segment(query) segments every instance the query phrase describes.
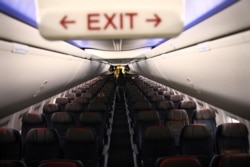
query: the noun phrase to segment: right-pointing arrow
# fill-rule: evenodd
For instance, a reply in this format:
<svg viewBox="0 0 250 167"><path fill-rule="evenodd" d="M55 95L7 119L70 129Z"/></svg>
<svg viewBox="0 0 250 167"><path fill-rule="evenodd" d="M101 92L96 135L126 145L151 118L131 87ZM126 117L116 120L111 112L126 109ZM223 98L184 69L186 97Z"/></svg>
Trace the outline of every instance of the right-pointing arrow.
<svg viewBox="0 0 250 167"><path fill-rule="evenodd" d="M154 18L146 19L147 22L155 22L154 27L157 27L161 22L162 21L160 17L156 14L154 14Z"/></svg>

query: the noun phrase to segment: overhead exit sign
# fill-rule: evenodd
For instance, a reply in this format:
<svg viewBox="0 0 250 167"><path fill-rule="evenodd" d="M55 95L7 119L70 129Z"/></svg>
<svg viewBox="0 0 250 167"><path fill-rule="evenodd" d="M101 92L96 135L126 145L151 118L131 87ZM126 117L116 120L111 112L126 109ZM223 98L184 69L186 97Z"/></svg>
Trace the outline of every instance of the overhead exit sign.
<svg viewBox="0 0 250 167"><path fill-rule="evenodd" d="M39 29L41 35L50 40L64 39L100 39L135 38L166 37L172 37L177 35L182 32L183 26L182 14L183 6L184 5L182 0L37 0L38 13Z"/></svg>

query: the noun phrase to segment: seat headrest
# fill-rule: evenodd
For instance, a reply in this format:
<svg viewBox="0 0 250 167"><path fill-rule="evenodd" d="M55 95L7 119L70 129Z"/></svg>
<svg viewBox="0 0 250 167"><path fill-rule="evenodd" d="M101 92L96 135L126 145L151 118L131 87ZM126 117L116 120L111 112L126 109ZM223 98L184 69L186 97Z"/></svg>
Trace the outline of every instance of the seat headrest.
<svg viewBox="0 0 250 167"><path fill-rule="evenodd" d="M43 107L43 112L58 112L59 110L59 108L57 104L48 103L50 104L45 104Z"/></svg>
<svg viewBox="0 0 250 167"><path fill-rule="evenodd" d="M83 112L82 114L81 112L80 118L80 122L85 123L97 123L102 122L102 115L98 112Z"/></svg>
<svg viewBox="0 0 250 167"><path fill-rule="evenodd" d="M85 97L77 97L75 100L76 103L83 104L88 104L89 102L87 98Z"/></svg>
<svg viewBox="0 0 250 167"><path fill-rule="evenodd" d="M90 103L88 107L88 111L95 112L106 112L107 108L108 107L104 104L106 103L101 103L97 102L99 103Z"/></svg>
<svg viewBox="0 0 250 167"><path fill-rule="evenodd" d="M170 97L170 101L177 102L179 102L183 100L183 96L181 95L171 95Z"/></svg>
<svg viewBox="0 0 250 167"><path fill-rule="evenodd" d="M55 130L46 128L34 128L30 130L29 131L26 136L26 142L31 143L41 144L50 143L54 143L59 142L59 140L58 135Z"/></svg>
<svg viewBox="0 0 250 167"><path fill-rule="evenodd" d="M221 130L221 136L226 137L238 138L239 137L248 137L248 130L246 126L244 124L240 123L226 123L219 125L218 129L219 127Z"/></svg>
<svg viewBox="0 0 250 167"><path fill-rule="evenodd" d="M172 101L160 101L157 106L157 109L162 110L169 110L174 108L174 105Z"/></svg>
<svg viewBox="0 0 250 167"><path fill-rule="evenodd" d="M69 102L68 98L62 97L58 97L60 98L56 98L56 103L58 104L65 105Z"/></svg>
<svg viewBox="0 0 250 167"><path fill-rule="evenodd" d="M162 141L168 140L174 137L173 136L173 135L171 131L168 127L164 126L150 126L152 127L148 127L145 132L145 137L144 135L145 140L164 140Z"/></svg>
<svg viewBox="0 0 250 167"><path fill-rule="evenodd" d="M181 167L185 166L192 167L201 167L201 164L199 160L193 157L179 156L175 156L177 157L170 157L163 160L161 162L159 167Z"/></svg>
<svg viewBox="0 0 250 167"><path fill-rule="evenodd" d="M151 96L151 101L153 102L157 102L163 100L164 100L164 96L160 95L153 95L155 96Z"/></svg>
<svg viewBox="0 0 250 167"><path fill-rule="evenodd" d="M57 113L53 113L51 117L51 122L56 123L69 123L73 122L72 116L68 113L66 112L55 112Z"/></svg>
<svg viewBox="0 0 250 167"><path fill-rule="evenodd" d="M85 143L86 142L94 142L96 141L96 137L94 132L93 131L93 130L86 128L69 128L66 133L66 137L64 138L68 141L73 142Z"/></svg>
<svg viewBox="0 0 250 167"><path fill-rule="evenodd" d="M82 109L80 104L76 103L67 103L65 107L65 110L69 112L81 112Z"/></svg>
<svg viewBox="0 0 250 167"><path fill-rule="evenodd" d="M25 163L19 160L0 160L0 166L3 167L26 167L26 165L24 164Z"/></svg>
<svg viewBox="0 0 250 167"><path fill-rule="evenodd" d="M140 111L137 116L137 121L145 122L150 121L159 121L159 114L155 111L150 110L148 111Z"/></svg>
<svg viewBox="0 0 250 167"><path fill-rule="evenodd" d="M19 132L15 129L5 128L0 128L0 143L13 143L17 141L18 141L18 137L17 136Z"/></svg>
<svg viewBox="0 0 250 167"><path fill-rule="evenodd" d="M202 109L195 112L195 119L203 120L214 119L215 119L216 116L215 111L208 109Z"/></svg>
<svg viewBox="0 0 250 167"><path fill-rule="evenodd" d="M165 96L169 96L169 98L172 94L171 91L166 90L161 93Z"/></svg>
<svg viewBox="0 0 250 167"><path fill-rule="evenodd" d="M188 125L184 126L181 133L182 133L182 137L186 139L207 139L211 137L211 133L209 129L206 125L196 124L194 125Z"/></svg>
<svg viewBox="0 0 250 167"><path fill-rule="evenodd" d="M31 112L29 113L25 113L22 118L22 122L25 123L34 124L43 123L45 121L42 114L40 113L35 112Z"/></svg>
<svg viewBox="0 0 250 167"><path fill-rule="evenodd" d="M87 98L87 99L91 99L93 97L92 93L88 92L85 92L84 94L83 92L81 96Z"/></svg>
<svg viewBox="0 0 250 167"><path fill-rule="evenodd" d="M182 109L175 109L168 111L166 114L166 119L169 120L176 120L174 121L187 120L188 118L188 116L186 110Z"/></svg>
<svg viewBox="0 0 250 167"><path fill-rule="evenodd" d="M180 106L181 109L196 109L196 103L194 101L188 100L190 101L181 101Z"/></svg>
<svg viewBox="0 0 250 167"><path fill-rule="evenodd" d="M148 110L152 109L152 108L149 102L145 101L140 101L135 103L134 103L132 107L134 110L140 111L144 110Z"/></svg>
<svg viewBox="0 0 250 167"><path fill-rule="evenodd" d="M223 155L220 159L218 163L219 165L219 167L233 167L237 166L244 167L249 167L250 163L250 154L235 154L231 155Z"/></svg>
<svg viewBox="0 0 250 167"><path fill-rule="evenodd" d="M53 160L46 160L41 162L38 167L83 167L83 163L82 165L81 161L77 160L69 160L61 159L57 160L59 159L55 159Z"/></svg>

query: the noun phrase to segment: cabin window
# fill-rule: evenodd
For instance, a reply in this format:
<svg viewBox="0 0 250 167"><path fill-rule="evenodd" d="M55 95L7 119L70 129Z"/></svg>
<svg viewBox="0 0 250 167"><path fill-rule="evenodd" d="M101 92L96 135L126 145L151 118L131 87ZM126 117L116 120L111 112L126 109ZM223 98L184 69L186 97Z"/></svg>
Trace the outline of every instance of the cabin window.
<svg viewBox="0 0 250 167"><path fill-rule="evenodd" d="M230 116L228 116L227 121L231 123L239 123L240 122L237 118Z"/></svg>

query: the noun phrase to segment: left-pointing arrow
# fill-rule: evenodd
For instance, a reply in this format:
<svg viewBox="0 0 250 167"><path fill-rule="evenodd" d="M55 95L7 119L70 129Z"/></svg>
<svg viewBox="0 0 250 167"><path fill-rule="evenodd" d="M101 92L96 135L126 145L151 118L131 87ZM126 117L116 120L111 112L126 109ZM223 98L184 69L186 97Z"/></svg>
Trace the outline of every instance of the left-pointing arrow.
<svg viewBox="0 0 250 167"><path fill-rule="evenodd" d="M68 28L67 24L74 24L77 22L74 20L67 20L67 15L66 15L60 20L60 24L66 29Z"/></svg>

